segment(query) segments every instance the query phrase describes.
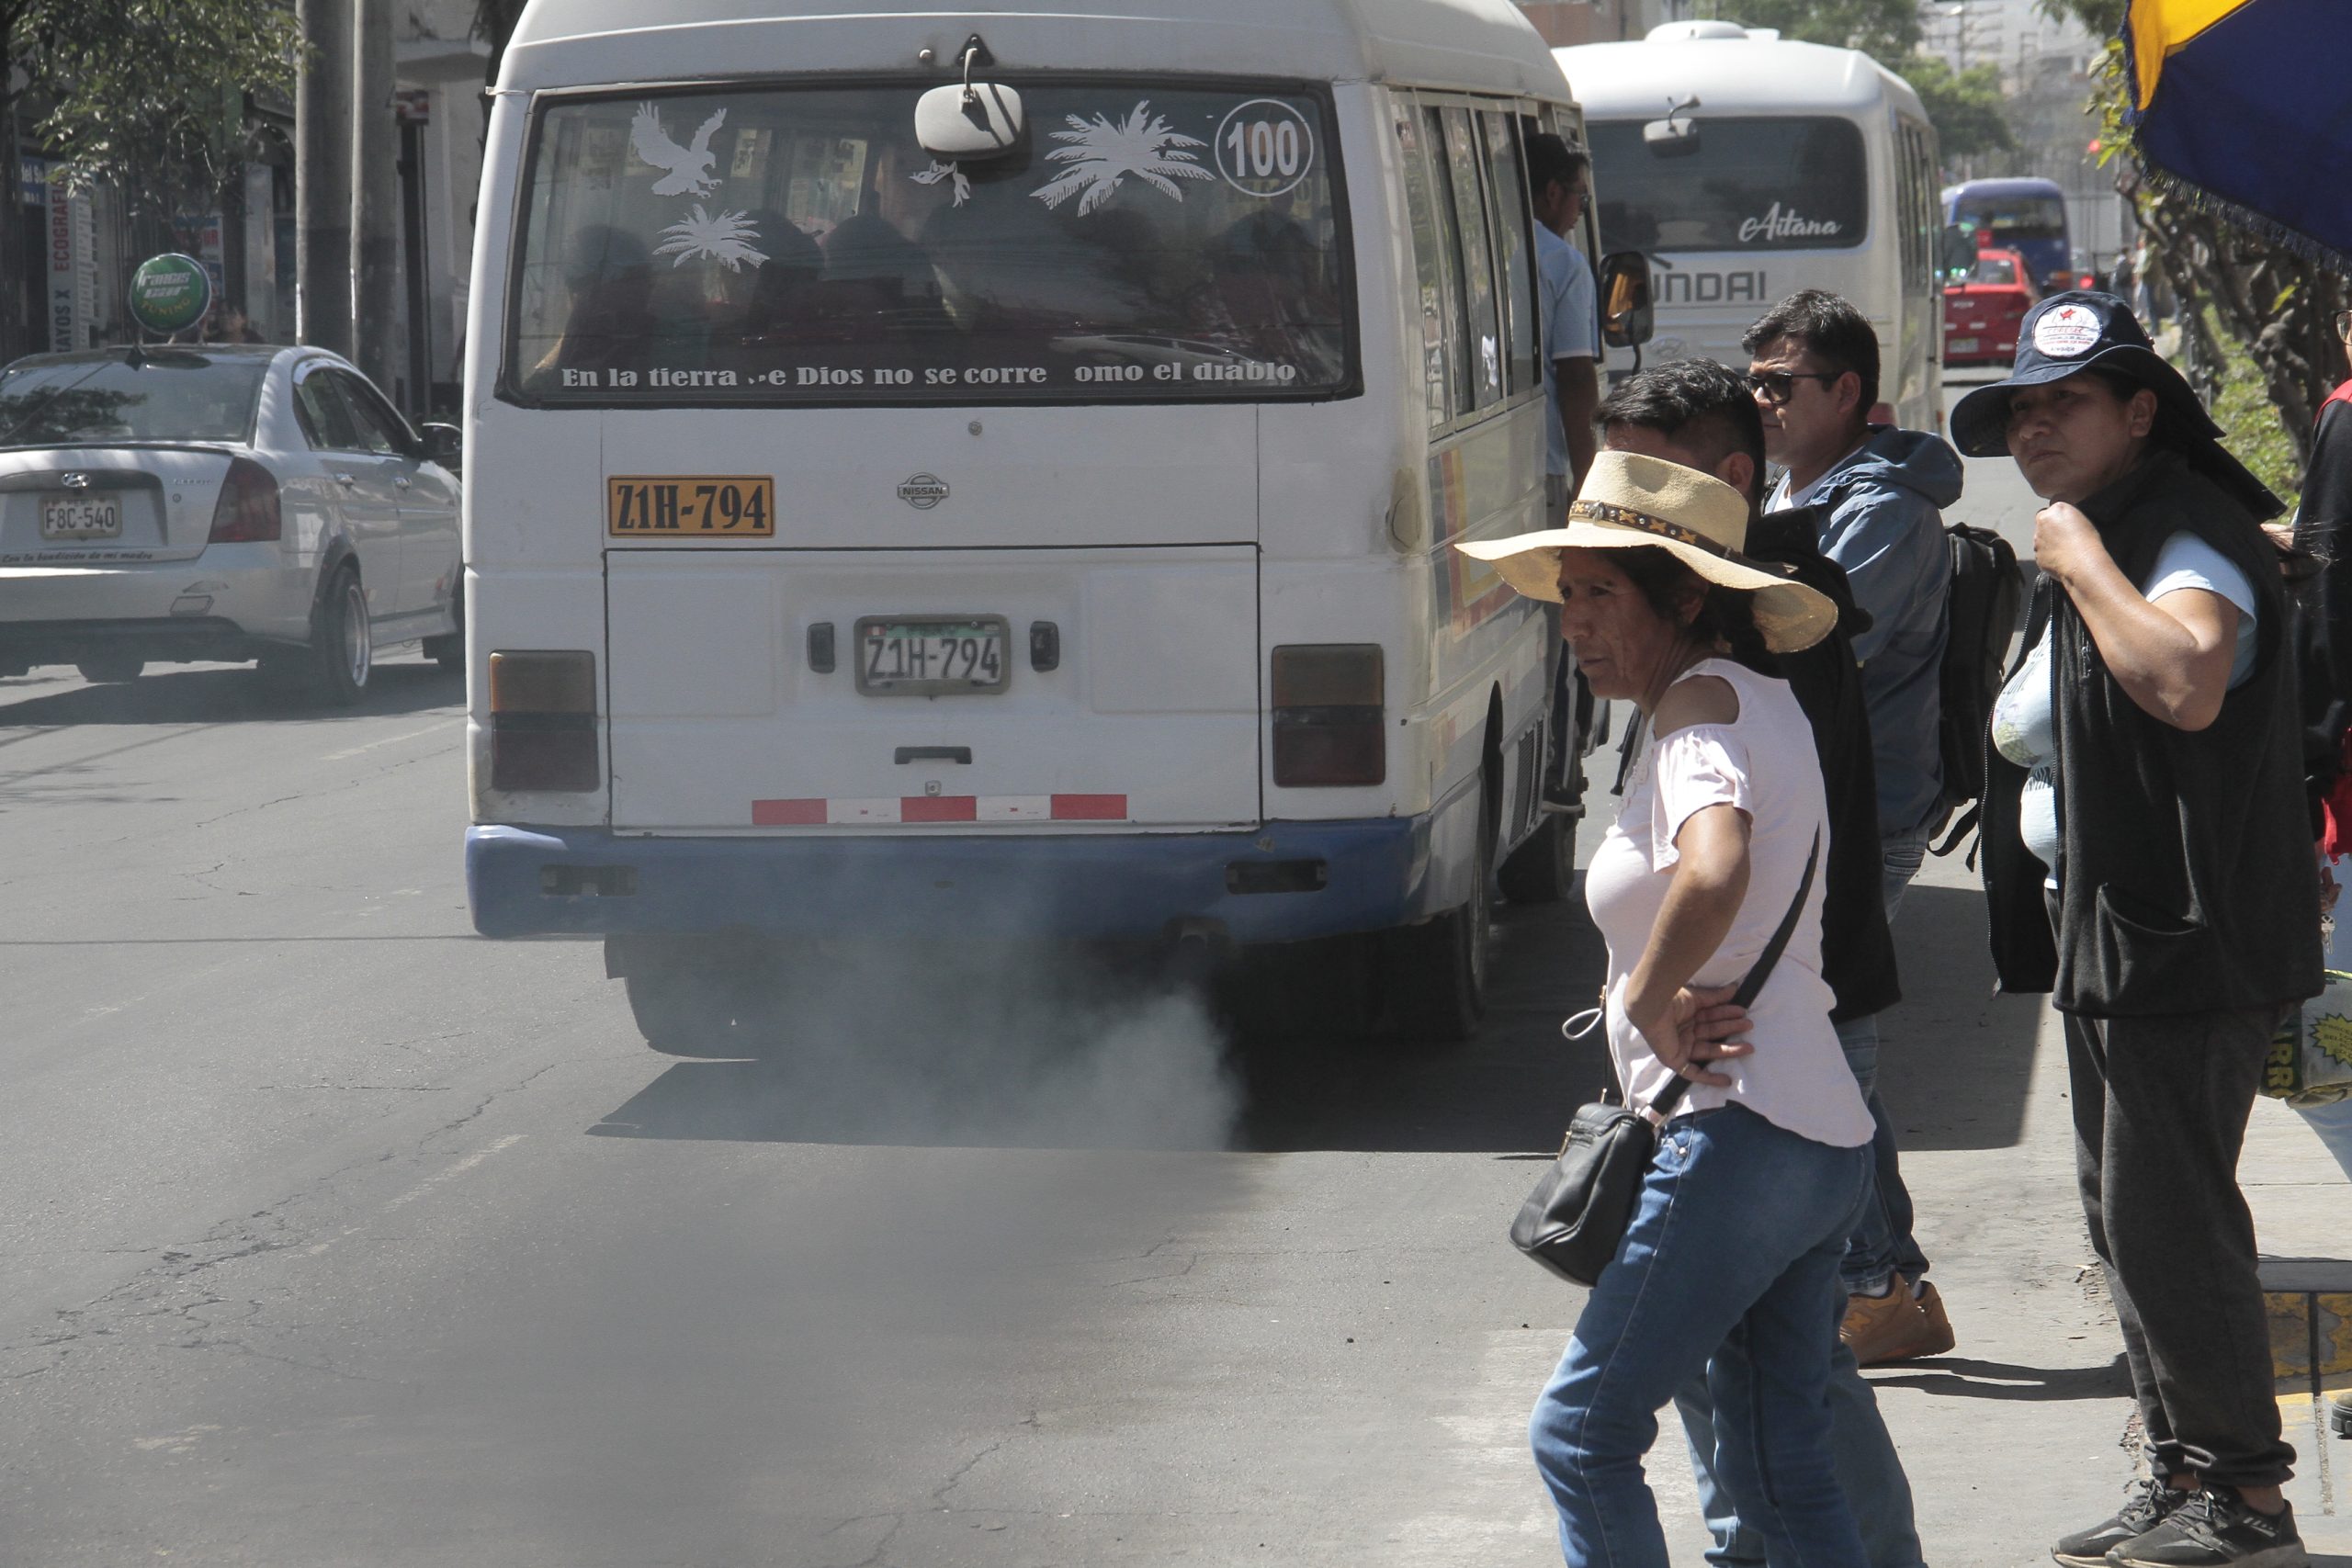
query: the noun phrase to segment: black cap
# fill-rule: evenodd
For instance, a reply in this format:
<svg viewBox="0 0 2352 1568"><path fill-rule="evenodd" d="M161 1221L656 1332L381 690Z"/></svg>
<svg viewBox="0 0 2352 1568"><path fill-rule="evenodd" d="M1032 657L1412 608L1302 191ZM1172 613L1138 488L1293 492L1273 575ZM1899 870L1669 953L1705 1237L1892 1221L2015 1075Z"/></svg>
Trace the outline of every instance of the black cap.
<svg viewBox="0 0 2352 1568"><path fill-rule="evenodd" d="M2103 292L2072 289L2048 297L2030 310L2020 325L2016 359L2007 378L1972 389L1951 411L1950 423L1955 444L1966 456L1982 457L2006 455L2008 403L2015 389L2058 381L2092 369L2118 376L2154 391L2159 401L2154 443L2175 451L2261 520L2278 514L2284 504L2221 446L2222 434L2187 380L2154 349L2145 329L2120 298Z"/></svg>

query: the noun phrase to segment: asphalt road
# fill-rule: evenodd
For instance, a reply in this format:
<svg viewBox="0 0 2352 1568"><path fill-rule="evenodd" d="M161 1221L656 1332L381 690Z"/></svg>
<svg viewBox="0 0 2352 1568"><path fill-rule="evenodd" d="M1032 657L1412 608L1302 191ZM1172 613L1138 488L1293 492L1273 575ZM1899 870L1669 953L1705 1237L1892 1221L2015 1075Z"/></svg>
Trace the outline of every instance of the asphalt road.
<svg viewBox="0 0 2352 1568"><path fill-rule="evenodd" d="M1012 960L952 970L818 955L788 1065L681 1060L647 1050L592 944L491 944L469 937L460 878L462 691L413 655L382 665L368 704L351 715L279 707L243 670L182 667L105 689L52 670L0 683L0 984L13 1017L1 1041L0 1562L611 1567L1174 1562L1535 1564L1557 1559L1523 1446L1524 1412L1572 1321L1576 1297L1510 1253L1499 1233L1570 1109L1600 1084L1600 1052L1555 1032L1599 972L1596 939L1575 909L1506 911L1495 1013L1478 1041L1455 1052L1378 1051L1344 1040L1233 1063L1194 1004ZM1925 944L1917 1031L1967 1038L1970 1056L1919 1051L1888 1068L1919 1146L1997 1160L2023 1136L2018 1076L1986 1069L2033 1056L2032 1010L1988 1004L1970 894L1926 888L1905 935ZM2000 463L1962 508L2030 539L2031 502Z"/></svg>

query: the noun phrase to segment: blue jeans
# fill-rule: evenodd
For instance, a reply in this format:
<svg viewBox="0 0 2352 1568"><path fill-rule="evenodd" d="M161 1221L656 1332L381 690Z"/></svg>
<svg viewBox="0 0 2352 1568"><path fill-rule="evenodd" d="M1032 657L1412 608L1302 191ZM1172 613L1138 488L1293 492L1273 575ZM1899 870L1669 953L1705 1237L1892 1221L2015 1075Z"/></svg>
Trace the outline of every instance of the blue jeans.
<svg viewBox="0 0 2352 1568"><path fill-rule="evenodd" d="M2348 1177L2352 1177L2352 1098L2345 1098L2325 1105L2296 1108L2306 1122L2319 1137Z"/></svg>
<svg viewBox="0 0 2352 1568"><path fill-rule="evenodd" d="M1718 1413L1714 1464L1743 1520L1763 1535L1773 1561L1798 1568L1868 1568L1869 1559L1831 1465L1828 1368L1843 1303L1836 1269L1869 1179L1866 1148L1839 1149L1798 1136L1736 1105L1672 1122L1662 1135L1625 1238L1589 1295L1562 1360L1533 1410L1530 1435L1538 1468L1556 1506L1564 1559L1578 1568L1668 1568L1668 1548L1641 1465L1657 1433L1657 1413L1685 1385L1702 1376Z"/></svg>
<svg viewBox="0 0 2352 1568"><path fill-rule="evenodd" d="M1915 1209L1901 1174L1894 1132L1876 1089L1879 1046L1878 1014L1837 1024L1838 1039L1877 1126L1873 1143L1874 1188L1840 1268L1849 1293L1881 1294L1898 1274L1916 1280L1929 1268L1913 1235ZM1922 828L1883 835L1883 897L1887 918L1891 922L1911 881L1918 872L1931 835Z"/></svg>

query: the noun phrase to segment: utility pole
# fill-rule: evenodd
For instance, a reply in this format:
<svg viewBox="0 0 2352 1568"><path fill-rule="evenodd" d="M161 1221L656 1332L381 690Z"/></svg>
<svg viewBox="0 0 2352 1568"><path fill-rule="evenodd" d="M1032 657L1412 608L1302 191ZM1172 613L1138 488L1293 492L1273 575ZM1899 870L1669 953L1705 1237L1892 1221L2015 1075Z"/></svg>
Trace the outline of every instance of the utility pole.
<svg viewBox="0 0 2352 1568"><path fill-rule="evenodd" d="M352 348L351 247L352 187L352 0L298 0L298 21L307 50L297 88L297 336L300 341L347 355Z"/></svg>
<svg viewBox="0 0 2352 1568"><path fill-rule="evenodd" d="M395 343L399 263L399 156L395 112L391 0L355 0L354 69L355 132L351 146L350 218L354 285L356 364L381 388L392 391L402 357Z"/></svg>

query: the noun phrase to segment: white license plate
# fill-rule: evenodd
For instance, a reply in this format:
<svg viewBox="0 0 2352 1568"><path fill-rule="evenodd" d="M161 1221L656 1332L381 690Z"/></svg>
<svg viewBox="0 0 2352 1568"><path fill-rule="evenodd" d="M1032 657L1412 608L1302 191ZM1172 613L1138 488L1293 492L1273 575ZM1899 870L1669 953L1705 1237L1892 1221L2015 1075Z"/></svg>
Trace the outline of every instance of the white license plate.
<svg viewBox="0 0 2352 1568"><path fill-rule="evenodd" d="M70 540L119 537L122 532L119 497L57 494L41 497L41 537Z"/></svg>
<svg viewBox="0 0 2352 1568"><path fill-rule="evenodd" d="M1967 354L1978 351L1980 344L1976 337L1951 339L1947 346L1947 352L1951 354Z"/></svg>
<svg viewBox="0 0 2352 1568"><path fill-rule="evenodd" d="M866 617L856 622L856 683L861 692L881 694L945 694L996 691L1005 687L1007 670L1008 627L1001 617Z"/></svg>

